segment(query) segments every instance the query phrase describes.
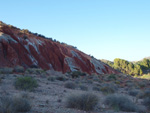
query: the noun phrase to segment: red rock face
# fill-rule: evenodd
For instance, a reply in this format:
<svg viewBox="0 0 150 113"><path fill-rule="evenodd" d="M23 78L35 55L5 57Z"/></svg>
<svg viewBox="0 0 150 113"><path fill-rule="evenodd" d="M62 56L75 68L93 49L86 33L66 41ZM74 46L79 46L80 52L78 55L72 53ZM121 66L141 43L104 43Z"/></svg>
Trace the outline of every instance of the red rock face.
<svg viewBox="0 0 150 113"><path fill-rule="evenodd" d="M21 30L12 26L7 25L0 22L0 67L4 67L8 66L9 67L13 67L17 65L21 65L25 67L26 68L32 66L30 65L35 65L44 69L53 69L57 71L62 71L63 73L78 70L89 73L89 74L94 73L101 74L105 74L110 73L108 74L115 73L119 73L105 64L94 58L92 58L84 53L70 46L63 44L58 43L60 42L55 42L49 39L44 38L31 33L26 31Z"/></svg>

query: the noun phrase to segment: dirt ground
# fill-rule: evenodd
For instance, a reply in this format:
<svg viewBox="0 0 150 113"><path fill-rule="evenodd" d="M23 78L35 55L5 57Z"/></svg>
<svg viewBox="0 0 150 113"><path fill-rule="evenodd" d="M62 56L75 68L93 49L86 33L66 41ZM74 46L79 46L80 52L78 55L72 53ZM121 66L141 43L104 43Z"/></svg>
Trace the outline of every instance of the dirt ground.
<svg viewBox="0 0 150 113"><path fill-rule="evenodd" d="M63 76L67 77L64 74L60 73L55 73L47 72L47 74L42 74L44 75L38 74L2 74L0 75L1 79L0 88L0 95L11 95L9 96L21 95L26 94L28 97L32 106L32 107L29 113L116 113L116 111L110 108L104 104L104 101L105 97L109 94L106 94L102 91L97 90L92 87L101 87L105 83L112 83L112 80L106 80L105 76L104 78L100 80L96 80L95 78L86 77L86 80L84 77L76 78L72 78L68 77L67 80L51 80L47 79L50 77ZM95 109L92 111L87 112L85 111L80 110L76 109L68 108L67 109L66 102L67 97L73 94L80 94L85 93L87 92L92 93L98 96L99 98L99 102ZM23 76L30 76L34 77L37 81L38 83L38 87L33 91L24 91L15 89L14 85L14 81L15 81L17 77L21 77ZM123 77L124 81L126 81L126 85L120 78L121 83L116 82L118 90L113 93L115 93L123 95L127 95L133 102L139 105L142 105L142 99L132 96L129 95L128 92L131 88L132 81L129 85L128 80L124 79L127 77ZM77 87L74 89L65 88L65 84L68 82L72 82L75 83ZM78 86L80 86L83 85L88 88L87 90L83 90ZM136 86L132 89L136 88L141 91L143 91L144 87L137 88ZM149 81L148 81L145 87L147 87L146 88L150 86ZM126 113L128 112L124 112L120 111L117 113ZM146 113L150 112L147 109Z"/></svg>

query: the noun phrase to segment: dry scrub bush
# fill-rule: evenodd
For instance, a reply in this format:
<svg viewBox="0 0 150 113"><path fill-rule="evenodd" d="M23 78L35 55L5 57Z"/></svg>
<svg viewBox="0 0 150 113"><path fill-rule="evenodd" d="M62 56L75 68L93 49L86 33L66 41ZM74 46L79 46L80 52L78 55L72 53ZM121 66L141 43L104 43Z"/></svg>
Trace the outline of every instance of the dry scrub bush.
<svg viewBox="0 0 150 113"><path fill-rule="evenodd" d="M113 95L108 95L105 99L104 104L107 105L112 108L116 111L120 111L131 112L147 111L143 108L144 107L138 106L134 103L126 96L125 96L118 94L111 94Z"/></svg>
<svg viewBox="0 0 150 113"><path fill-rule="evenodd" d="M78 86L73 82L69 82L65 83L64 87L65 85L65 88L71 89L74 89Z"/></svg>
<svg viewBox="0 0 150 113"><path fill-rule="evenodd" d="M20 97L22 96L15 97L5 96L1 96L0 101L0 113L11 113L22 112L26 112L30 111L31 107L29 100L26 98Z"/></svg>
<svg viewBox="0 0 150 113"><path fill-rule="evenodd" d="M96 95L89 93L83 93L85 94L73 95L72 95L67 98L67 103L66 101L67 107L72 108L74 108L82 110L89 111L93 110L98 103L99 101L98 97Z"/></svg>

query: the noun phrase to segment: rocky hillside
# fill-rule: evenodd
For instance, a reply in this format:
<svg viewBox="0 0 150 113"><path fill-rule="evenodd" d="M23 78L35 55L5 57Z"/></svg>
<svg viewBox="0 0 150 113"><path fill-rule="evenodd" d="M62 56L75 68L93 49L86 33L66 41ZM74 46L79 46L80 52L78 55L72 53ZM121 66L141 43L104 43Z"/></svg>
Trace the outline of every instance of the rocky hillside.
<svg viewBox="0 0 150 113"><path fill-rule="evenodd" d="M51 39L43 36L36 33L33 33L27 30L22 30L13 26L0 22L0 67L13 67L17 65L20 65L26 68L33 66L39 67L43 69L49 69L63 72L63 73L77 70L89 73L89 74L93 73L102 74L110 73L108 74L115 73L119 73L107 65L98 60L94 58L92 58L88 55L80 51L73 47L66 44L61 44L61 43Z"/></svg>

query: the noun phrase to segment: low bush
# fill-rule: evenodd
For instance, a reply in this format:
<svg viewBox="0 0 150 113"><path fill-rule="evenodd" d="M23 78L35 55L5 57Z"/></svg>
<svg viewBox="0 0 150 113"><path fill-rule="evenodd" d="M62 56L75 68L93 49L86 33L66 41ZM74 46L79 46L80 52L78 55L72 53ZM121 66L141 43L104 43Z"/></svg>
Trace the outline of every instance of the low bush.
<svg viewBox="0 0 150 113"><path fill-rule="evenodd" d="M66 101L67 107L72 108L74 108L82 110L89 111L93 110L98 103L99 101L98 97L96 95L88 93L84 93L86 94L72 95L67 98L67 103Z"/></svg>
<svg viewBox="0 0 150 113"><path fill-rule="evenodd" d="M80 76L86 76L86 73L78 71L75 71L71 72L72 79L73 78L78 78Z"/></svg>
<svg viewBox="0 0 150 113"><path fill-rule="evenodd" d="M137 111L137 106L127 97L120 95L116 95L112 94L114 95L110 95L105 98L104 104L107 105L112 108L116 111L121 111L119 110L129 112L133 112Z"/></svg>
<svg viewBox="0 0 150 113"><path fill-rule="evenodd" d="M133 81L129 80L127 81L126 82L126 86L130 88L135 88L136 85Z"/></svg>
<svg viewBox="0 0 150 113"><path fill-rule="evenodd" d="M118 80L116 80L115 83L116 84L120 85L122 83Z"/></svg>
<svg viewBox="0 0 150 113"><path fill-rule="evenodd" d="M69 79L65 76L56 76L56 80L63 81L67 81Z"/></svg>
<svg viewBox="0 0 150 113"><path fill-rule="evenodd" d="M46 72L42 69L40 68L29 68L24 72L27 74L42 74Z"/></svg>
<svg viewBox="0 0 150 113"><path fill-rule="evenodd" d="M135 110L139 113L147 113L147 108L143 105L138 105L137 108L137 110Z"/></svg>
<svg viewBox="0 0 150 113"><path fill-rule="evenodd" d="M15 111L20 112L25 112L30 111L31 107L31 106L28 99L26 98L18 97L13 99L13 104L15 108Z"/></svg>
<svg viewBox="0 0 150 113"><path fill-rule="evenodd" d="M12 107L13 103L12 105L13 101L12 98L11 98L7 96L2 96L0 99L0 113L13 113L14 112L14 108Z"/></svg>
<svg viewBox="0 0 150 113"><path fill-rule="evenodd" d="M140 91L135 89L133 90L131 90L127 93L129 93L129 95L133 96L137 96L138 95Z"/></svg>
<svg viewBox="0 0 150 113"><path fill-rule="evenodd" d="M1 74L12 74L13 72L13 68L5 67L3 68L1 68L0 71Z"/></svg>
<svg viewBox="0 0 150 113"><path fill-rule="evenodd" d="M83 80L79 79L81 78L76 78L74 81L74 83L79 84L81 84Z"/></svg>
<svg viewBox="0 0 150 113"><path fill-rule="evenodd" d="M84 85L81 85L79 86L81 90L86 91L88 91L88 87Z"/></svg>
<svg viewBox="0 0 150 113"><path fill-rule="evenodd" d="M25 34L23 37L24 40L28 39L28 38Z"/></svg>
<svg viewBox="0 0 150 113"><path fill-rule="evenodd" d="M49 81L55 81L56 79L57 78L51 76L47 78Z"/></svg>
<svg viewBox="0 0 150 113"><path fill-rule="evenodd" d="M85 83L92 84L93 82L92 78L90 81L90 79L85 81L87 82Z"/></svg>
<svg viewBox="0 0 150 113"><path fill-rule="evenodd" d="M19 97L14 97L4 96L0 98L0 113L11 113L22 112L26 112L30 111L31 107L29 100L27 98Z"/></svg>
<svg viewBox="0 0 150 113"><path fill-rule="evenodd" d="M115 93L118 89L116 85L111 83L105 83L107 84L102 84L102 87L100 89L102 92L106 94Z"/></svg>
<svg viewBox="0 0 150 113"><path fill-rule="evenodd" d="M67 84L66 82L64 86L66 87L64 88L75 89L77 87L75 83L71 82L67 82Z"/></svg>
<svg viewBox="0 0 150 113"><path fill-rule="evenodd" d="M146 97L148 98L144 98L143 103L149 110L150 108L150 97Z"/></svg>
<svg viewBox="0 0 150 113"><path fill-rule="evenodd" d="M39 66L35 64L33 64L29 66L31 67L29 68L39 68Z"/></svg>
<svg viewBox="0 0 150 113"><path fill-rule="evenodd" d="M144 92L144 96L146 97L150 97L150 89L146 89Z"/></svg>
<svg viewBox="0 0 150 113"><path fill-rule="evenodd" d="M20 66L16 66L14 69L15 72L22 72L20 73L24 72L24 67Z"/></svg>
<svg viewBox="0 0 150 113"><path fill-rule="evenodd" d="M146 82L144 81L139 81L137 85L141 88L143 88L147 86Z"/></svg>
<svg viewBox="0 0 150 113"><path fill-rule="evenodd" d="M101 82L99 76L94 74L90 76L93 76L92 80L97 82Z"/></svg>
<svg viewBox="0 0 150 113"><path fill-rule="evenodd" d="M31 91L35 89L38 85L36 80L34 78L30 77L18 77L15 82L15 85L16 89L25 90Z"/></svg>
<svg viewBox="0 0 150 113"><path fill-rule="evenodd" d="M96 86L95 85L92 89L92 90L97 91L101 91L100 87Z"/></svg>
<svg viewBox="0 0 150 113"><path fill-rule="evenodd" d="M109 80L117 80L117 76L115 74L111 74L106 78Z"/></svg>
<svg viewBox="0 0 150 113"><path fill-rule="evenodd" d="M141 98L143 98L150 97L150 90L148 89L145 90L139 93L138 97Z"/></svg>

